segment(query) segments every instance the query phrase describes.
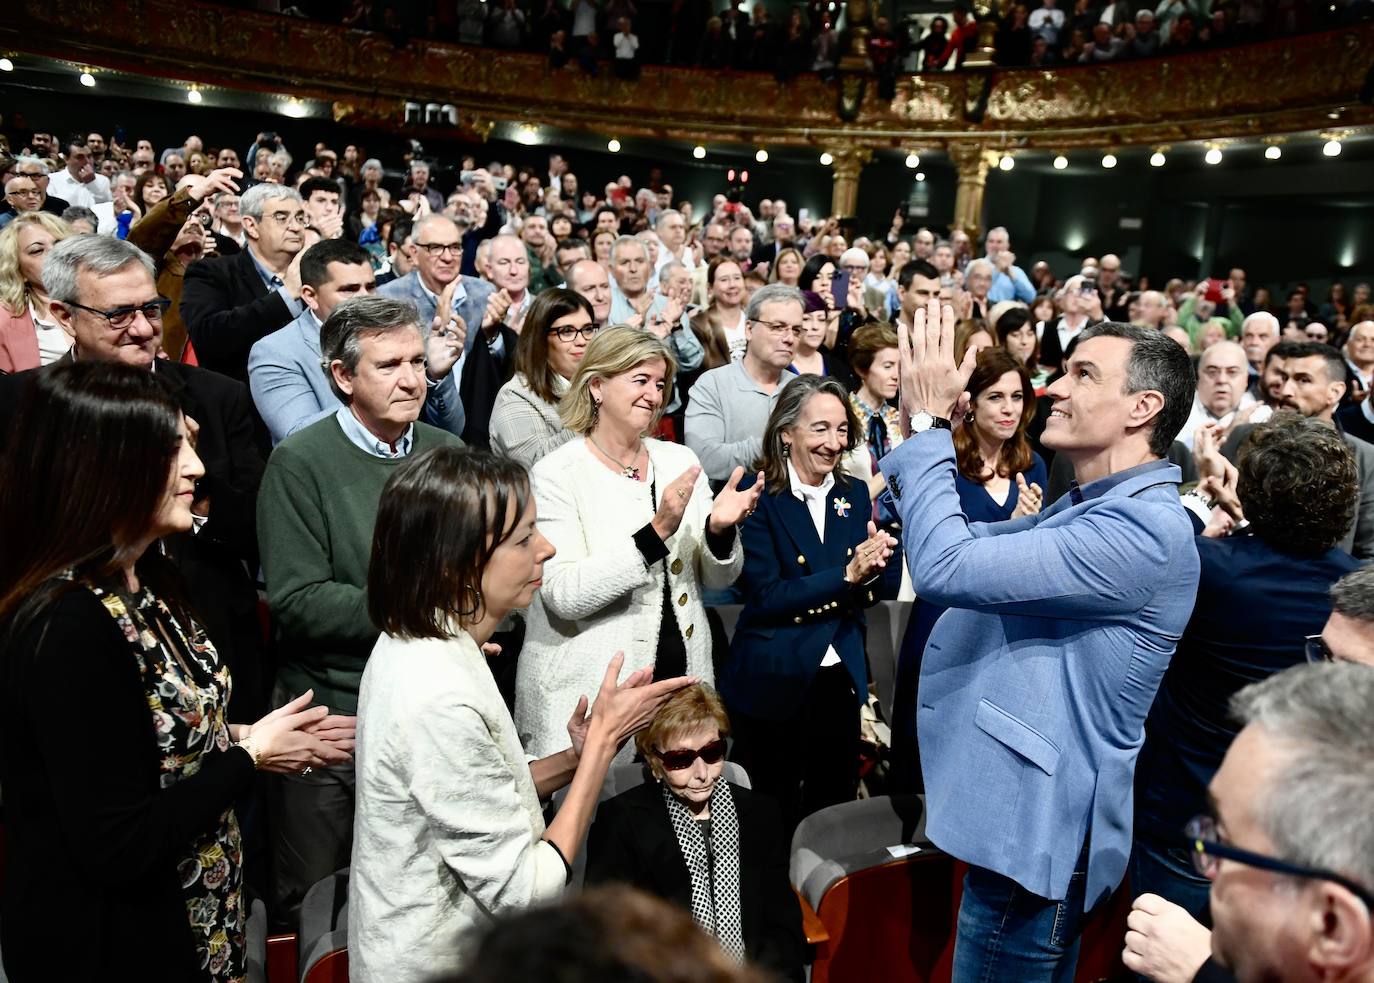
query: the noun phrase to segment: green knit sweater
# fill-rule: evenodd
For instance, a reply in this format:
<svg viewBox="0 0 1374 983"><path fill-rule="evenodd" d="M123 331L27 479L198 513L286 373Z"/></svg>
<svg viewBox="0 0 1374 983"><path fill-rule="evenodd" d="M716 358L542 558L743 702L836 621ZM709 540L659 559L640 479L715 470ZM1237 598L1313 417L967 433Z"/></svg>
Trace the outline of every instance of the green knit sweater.
<svg viewBox="0 0 1374 983"><path fill-rule="evenodd" d="M365 589L375 522L382 489L404 458L384 459L367 453L348 440L332 415L286 438L272 451L261 485L257 505L257 529L268 597L280 651L279 681L294 694L313 687L315 700L340 713L355 714L362 671L380 632L368 617ZM410 458L437 446L462 443L449 433L416 422Z"/></svg>

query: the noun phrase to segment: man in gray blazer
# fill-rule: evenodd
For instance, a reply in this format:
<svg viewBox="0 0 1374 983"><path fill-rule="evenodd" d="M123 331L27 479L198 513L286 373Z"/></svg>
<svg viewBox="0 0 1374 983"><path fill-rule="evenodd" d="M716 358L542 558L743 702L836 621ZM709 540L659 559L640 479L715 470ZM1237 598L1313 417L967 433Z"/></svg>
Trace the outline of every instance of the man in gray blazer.
<svg viewBox="0 0 1374 983"><path fill-rule="evenodd" d="M958 367L953 358L954 313L936 300L917 312L912 330L899 332L905 441L880 463L900 515L908 564L917 595L950 609L936 623L924 653L919 686L918 734L927 794L928 834L937 846L969 864L958 921L953 980L1055 981L1072 979L1084 917L1122 882L1131 850L1133 773L1151 703L1195 603L1200 568L1192 527L1176 492L1180 469L1163 459L1192 406L1196 378L1185 350L1156 331L1107 321L1084 330L1063 376L1047 390L1054 403L1043 440L1073 462L1076 478L1068 494L1037 514L996 524L969 523L961 511L950 422L975 364L972 354Z"/></svg>
<svg viewBox="0 0 1374 983"><path fill-rule="evenodd" d="M307 308L292 322L254 343L248 361L249 384L255 407L268 428L274 446L289 435L337 411L340 404L329 383L320 350L320 327L339 303L377 291L369 256L360 246L345 239L327 239L309 248L300 261L301 298ZM422 414L423 421L459 436L466 420L453 369L460 352L452 334L441 328L428 339L426 372L429 386Z"/></svg>
<svg viewBox="0 0 1374 983"><path fill-rule="evenodd" d="M472 348L481 328L486 331L505 314L505 310L489 309L488 301L496 291L492 283L460 273L462 238L456 224L446 215L432 214L415 221L410 242L405 248L410 252L415 268L405 276L385 284L377 290L381 295L410 302L415 305L423 325L432 324L441 295L451 286L451 311L463 320L466 331L464 354ZM456 372L461 373L462 360Z"/></svg>

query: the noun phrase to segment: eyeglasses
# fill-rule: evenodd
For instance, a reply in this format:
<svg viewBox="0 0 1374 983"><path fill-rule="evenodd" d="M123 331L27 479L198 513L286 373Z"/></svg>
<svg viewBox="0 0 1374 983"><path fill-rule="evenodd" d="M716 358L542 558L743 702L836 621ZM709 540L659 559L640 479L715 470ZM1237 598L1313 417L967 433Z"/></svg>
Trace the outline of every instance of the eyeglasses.
<svg viewBox="0 0 1374 983"><path fill-rule="evenodd" d="M1306 657L1309 662L1316 663L1331 661L1336 661L1336 656L1320 634L1305 636L1305 644L1304 648Z"/></svg>
<svg viewBox="0 0 1374 983"><path fill-rule="evenodd" d="M555 335L565 343L572 342L575 337L579 336L585 341L590 342L599 329L599 325L589 324L580 327L564 326L547 329L546 334Z"/></svg>
<svg viewBox="0 0 1374 983"><path fill-rule="evenodd" d="M1190 821L1185 828L1193 864L1197 872L1210 880L1214 878L1221 858L1248 866L1294 877L1329 881L1344 887L1361 899L1370 910L1374 912L1374 893L1348 878L1334 872L1290 863L1218 842L1215 820L1210 815L1201 815Z"/></svg>
<svg viewBox="0 0 1374 983"><path fill-rule="evenodd" d="M804 331L800 325L793 325L783 322L769 322L754 320L750 322L761 327L770 334L776 336L783 336L790 333L794 337L800 337Z"/></svg>
<svg viewBox="0 0 1374 983"><path fill-rule="evenodd" d="M16 171L14 176L29 178L36 181L40 179L45 179L49 177L47 171Z"/></svg>
<svg viewBox="0 0 1374 983"><path fill-rule="evenodd" d="M713 765L720 762L726 754L726 741L721 737L699 749L678 749L656 752L665 769L669 771L679 771L687 769L699 758L707 765Z"/></svg>
<svg viewBox="0 0 1374 983"><path fill-rule="evenodd" d="M171 301L165 298L160 298L145 304L120 307L109 310L102 310L75 303L68 303L64 306L80 309L105 318L112 329L123 330L133 325L137 314L142 313L146 320L153 324L160 324L165 312L171 305Z"/></svg>
<svg viewBox="0 0 1374 983"><path fill-rule="evenodd" d="M12 197L16 198L23 197L40 197L42 192L38 189L21 189L18 190L6 192L6 197Z"/></svg>
<svg viewBox="0 0 1374 983"><path fill-rule="evenodd" d="M304 211L294 213L278 212L265 216L278 224L288 227L293 224L301 228L308 228L308 219Z"/></svg>
<svg viewBox="0 0 1374 983"><path fill-rule="evenodd" d="M462 247L461 243L416 243L417 248L422 249L432 257L438 257L447 254L456 256L460 254Z"/></svg>

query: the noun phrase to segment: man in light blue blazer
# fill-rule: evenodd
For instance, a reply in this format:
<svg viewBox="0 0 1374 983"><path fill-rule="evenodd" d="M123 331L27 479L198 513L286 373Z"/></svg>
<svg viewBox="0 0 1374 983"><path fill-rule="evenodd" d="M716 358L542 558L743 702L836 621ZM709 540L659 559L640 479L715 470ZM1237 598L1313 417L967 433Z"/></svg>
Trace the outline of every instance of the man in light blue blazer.
<svg viewBox="0 0 1374 983"><path fill-rule="evenodd" d="M337 411L340 405L322 365L319 329L340 302L376 292L375 278L367 253L359 246L344 239L326 239L309 248L301 260L302 299L306 308L296 319L253 344L248 361L249 384L255 407L267 426L274 446L289 435ZM458 354L452 336L441 331L427 341L427 373L429 387L422 415L424 421L459 436L466 421L454 370Z"/></svg>
<svg viewBox="0 0 1374 983"><path fill-rule="evenodd" d="M422 325L430 325L436 314L440 298L451 288L450 308L466 325L465 353L471 349L479 333L479 327L489 331L493 325L484 322L488 309L488 301L496 291L492 283L459 273L462 256L462 238L456 225L447 215L431 214L415 222L410 243L403 247L411 252L415 268L409 274L378 287L378 294L415 304ZM494 320L499 321L506 311L493 309ZM462 360L455 373L461 376Z"/></svg>
<svg viewBox="0 0 1374 983"><path fill-rule="evenodd" d="M953 356L954 313L934 300L900 336L905 442L880 462L900 516L909 568L917 595L951 608L937 623L926 646L919 684L918 734L927 795L928 832L935 845L970 864L961 901L953 980L1072 981L1083 917L1121 884L1131 849L1133 772L1148 711L1194 604L1200 568L1193 533L1176 491L1181 472L1163 458L1191 409L1196 378L1186 351L1158 332L1115 323L1102 323L1083 332L1063 377L1047 390L1054 403L1043 442L1073 462L1077 478L1069 493L1037 515L995 524L970 524L960 510L950 425L975 360L956 367Z"/></svg>

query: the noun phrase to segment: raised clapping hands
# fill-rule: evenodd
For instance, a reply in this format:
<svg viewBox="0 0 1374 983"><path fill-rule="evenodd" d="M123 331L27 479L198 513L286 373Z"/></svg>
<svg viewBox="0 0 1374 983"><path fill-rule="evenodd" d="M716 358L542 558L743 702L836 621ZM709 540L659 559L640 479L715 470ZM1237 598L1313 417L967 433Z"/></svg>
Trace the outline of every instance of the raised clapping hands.
<svg viewBox="0 0 1374 983"><path fill-rule="evenodd" d="M740 466L735 468L725 486L716 496L708 523L709 532L720 534L737 525L756 510L758 500L764 488L764 472L758 472L754 483L748 490L740 491L738 486L744 474L744 468Z"/></svg>
<svg viewBox="0 0 1374 983"><path fill-rule="evenodd" d="M697 478L701 472L700 466L692 466L685 471L665 487L661 500L651 524L661 540L665 542L677 531L693 492Z"/></svg>
<svg viewBox="0 0 1374 983"><path fill-rule="evenodd" d="M845 569L845 579L848 583L857 584L863 583L873 578L885 567L897 544L897 540L886 532L878 529L871 519L867 524L868 538L855 549L854 555Z"/></svg>
<svg viewBox="0 0 1374 983"><path fill-rule="evenodd" d="M1023 473L1017 473L1016 478L1018 489L1018 500L1010 518L1018 518L1038 514L1042 508L1043 500L1043 492L1039 485L1034 483L1027 484Z"/></svg>
<svg viewBox="0 0 1374 983"><path fill-rule="evenodd" d="M937 417L952 418L976 363L976 350L970 347L960 365L955 365L954 354L955 312L951 306L941 304L938 298L932 298L926 307L915 310L911 332L898 330L903 434L909 434L909 416L923 411Z"/></svg>

